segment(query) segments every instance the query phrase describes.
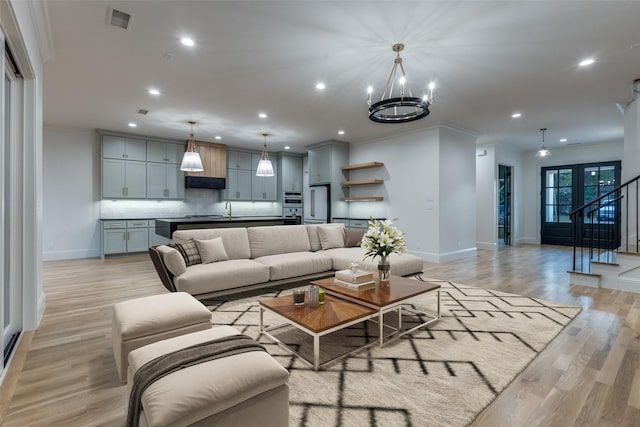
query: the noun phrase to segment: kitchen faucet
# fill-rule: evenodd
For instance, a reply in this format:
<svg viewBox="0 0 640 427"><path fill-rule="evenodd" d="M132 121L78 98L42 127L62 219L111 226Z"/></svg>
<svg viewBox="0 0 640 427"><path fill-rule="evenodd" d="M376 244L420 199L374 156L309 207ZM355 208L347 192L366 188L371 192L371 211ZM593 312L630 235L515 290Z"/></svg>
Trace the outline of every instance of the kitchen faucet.
<svg viewBox="0 0 640 427"><path fill-rule="evenodd" d="M230 220L232 217L232 210L231 201L229 200L227 200L225 205L225 209L229 208L228 216Z"/></svg>

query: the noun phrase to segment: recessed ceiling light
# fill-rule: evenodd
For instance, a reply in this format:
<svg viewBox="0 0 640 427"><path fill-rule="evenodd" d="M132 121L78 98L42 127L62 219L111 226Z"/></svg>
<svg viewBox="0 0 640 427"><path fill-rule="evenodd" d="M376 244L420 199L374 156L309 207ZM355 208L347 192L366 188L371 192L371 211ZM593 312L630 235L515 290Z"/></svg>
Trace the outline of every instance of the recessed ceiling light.
<svg viewBox="0 0 640 427"><path fill-rule="evenodd" d="M567 138L563 138L558 141L562 142L567 142Z"/></svg>
<svg viewBox="0 0 640 427"><path fill-rule="evenodd" d="M514 113L510 116L513 118L519 118L523 115L521 113L517 112L515 113Z"/></svg>
<svg viewBox="0 0 640 427"><path fill-rule="evenodd" d="M586 59L585 59L578 64L582 67L587 66L592 64L596 61L592 58L588 58Z"/></svg>
<svg viewBox="0 0 640 427"><path fill-rule="evenodd" d="M132 122L128 124L128 126L133 128L137 127L137 124Z"/></svg>
<svg viewBox="0 0 640 427"><path fill-rule="evenodd" d="M324 83L320 82L318 83L317 83L315 87L316 87L316 89L320 90L324 90L326 87Z"/></svg>
<svg viewBox="0 0 640 427"><path fill-rule="evenodd" d="M289 150L290 148L290 146L284 146L285 151L286 150Z"/></svg>
<svg viewBox="0 0 640 427"><path fill-rule="evenodd" d="M218 135L218 136L213 137L217 140L221 140L222 139L221 136Z"/></svg>
<svg viewBox="0 0 640 427"><path fill-rule="evenodd" d="M184 37L180 39L180 40L183 45L191 47L194 46L195 43L194 42L191 38L187 37Z"/></svg>
<svg viewBox="0 0 640 427"><path fill-rule="evenodd" d="M344 135L345 133L345 131L343 130L339 130L338 133L340 135Z"/></svg>
<svg viewBox="0 0 640 427"><path fill-rule="evenodd" d="M160 95L160 94L159 90L153 88L148 90L148 93L152 95Z"/></svg>
<svg viewBox="0 0 640 427"><path fill-rule="evenodd" d="M260 113L257 115L261 118L267 118L267 114L265 113Z"/></svg>

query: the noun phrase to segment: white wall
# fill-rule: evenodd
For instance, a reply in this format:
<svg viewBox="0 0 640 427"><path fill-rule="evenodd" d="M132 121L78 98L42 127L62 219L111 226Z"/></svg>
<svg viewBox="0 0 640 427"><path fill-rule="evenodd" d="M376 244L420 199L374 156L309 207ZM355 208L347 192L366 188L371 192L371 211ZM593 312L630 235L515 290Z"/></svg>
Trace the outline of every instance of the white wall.
<svg viewBox="0 0 640 427"><path fill-rule="evenodd" d="M100 256L100 229L99 225L100 213L100 136L94 132L45 127L43 132L44 172L44 189L43 248L45 260L94 257Z"/></svg>
<svg viewBox="0 0 640 427"><path fill-rule="evenodd" d="M523 211L523 235L522 240L526 243L540 243L540 231L541 223L540 219L541 199L540 195L541 187L541 180L540 175L542 167L555 166L622 160L623 174L625 165L623 157L624 145L622 141L597 144L582 144L564 147L553 148L551 157L540 159L535 157L535 152L528 152L524 153L523 161L524 165L523 172L523 187L522 192L524 196L522 207Z"/></svg>
<svg viewBox="0 0 640 427"><path fill-rule="evenodd" d="M484 145L477 147L476 162L476 189L477 211L476 217L477 241L477 247L481 249L497 249L497 178L496 149L495 145Z"/></svg>
<svg viewBox="0 0 640 427"><path fill-rule="evenodd" d="M397 227L405 233L408 251L429 261L438 262L475 253L475 138L455 130L442 127L433 127L406 134L350 145L350 164L374 161L384 162L385 166L381 169L369 169L351 173L351 179L381 178L385 181L383 185L351 189L351 195L357 196L372 195L384 196L384 202L350 202L349 217L354 218L382 217L389 218L398 218Z"/></svg>

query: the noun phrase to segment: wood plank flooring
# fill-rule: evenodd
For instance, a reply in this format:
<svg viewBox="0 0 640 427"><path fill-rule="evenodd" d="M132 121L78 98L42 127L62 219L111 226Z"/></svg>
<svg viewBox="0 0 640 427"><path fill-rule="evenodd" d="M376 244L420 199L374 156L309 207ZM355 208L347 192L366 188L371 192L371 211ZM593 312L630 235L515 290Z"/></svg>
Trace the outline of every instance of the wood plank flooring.
<svg viewBox="0 0 640 427"><path fill-rule="evenodd" d="M472 426L640 426L640 295L568 285L571 253L568 248L549 246L525 245L493 251L481 250L476 258L441 264L424 263L424 276L541 298L552 301L582 306L583 310L578 316L476 420ZM20 343L16 357L0 389L0 422L5 426L123 426L126 408L126 387L118 381L112 354L110 336L112 304L127 299L165 292L148 256L45 262L44 283L47 305L39 330L27 334Z"/></svg>

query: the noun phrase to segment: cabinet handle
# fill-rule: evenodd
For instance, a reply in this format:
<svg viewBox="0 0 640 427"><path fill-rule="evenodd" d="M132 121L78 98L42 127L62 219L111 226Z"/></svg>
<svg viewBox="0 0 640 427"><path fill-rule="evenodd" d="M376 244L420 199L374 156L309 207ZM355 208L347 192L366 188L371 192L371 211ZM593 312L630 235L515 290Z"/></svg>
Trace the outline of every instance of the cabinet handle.
<svg viewBox="0 0 640 427"><path fill-rule="evenodd" d="M267 193L263 192L263 199L266 199L266 194Z"/></svg>
<svg viewBox="0 0 640 427"><path fill-rule="evenodd" d="M128 240L128 232L125 232L123 236L124 236L124 239L125 241Z"/></svg>

